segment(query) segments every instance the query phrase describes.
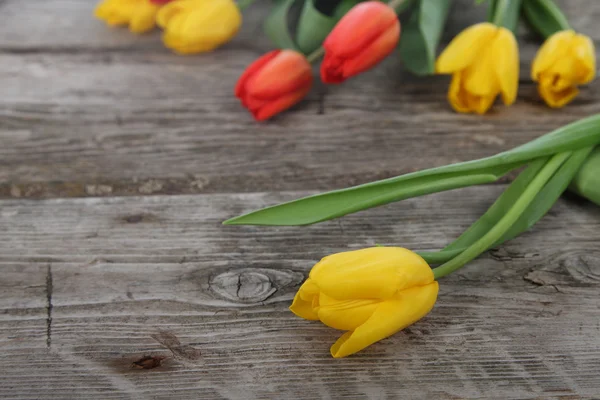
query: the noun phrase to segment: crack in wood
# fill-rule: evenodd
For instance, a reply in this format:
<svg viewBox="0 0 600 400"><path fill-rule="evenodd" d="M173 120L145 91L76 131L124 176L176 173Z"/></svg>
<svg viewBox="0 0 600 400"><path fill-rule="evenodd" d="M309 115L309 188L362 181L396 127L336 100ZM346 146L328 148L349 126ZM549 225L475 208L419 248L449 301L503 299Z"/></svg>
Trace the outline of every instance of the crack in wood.
<svg viewBox="0 0 600 400"><path fill-rule="evenodd" d="M46 283L47 305L47 314L46 323L47 327L46 328L47 332L46 345L47 348L51 348L52 319L52 314L53 306L52 301L53 285L52 268L50 263L47 267Z"/></svg>

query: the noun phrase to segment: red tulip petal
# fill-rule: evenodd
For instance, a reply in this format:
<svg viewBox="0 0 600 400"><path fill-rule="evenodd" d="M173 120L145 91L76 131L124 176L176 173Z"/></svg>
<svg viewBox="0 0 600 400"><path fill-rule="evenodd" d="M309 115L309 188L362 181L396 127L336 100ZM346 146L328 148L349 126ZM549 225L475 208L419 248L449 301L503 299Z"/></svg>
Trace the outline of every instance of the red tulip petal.
<svg viewBox="0 0 600 400"><path fill-rule="evenodd" d="M374 41L359 54L345 62L343 66L343 76L346 78L356 75L371 68L380 62L392 53L398 43L400 36L400 23L396 19L396 23Z"/></svg>
<svg viewBox="0 0 600 400"><path fill-rule="evenodd" d="M334 54L339 57L351 57L361 51L394 24L398 21L397 16L394 10L386 4L376 1L370 1L361 3L351 9L339 22L325 40L324 45L326 51Z"/></svg>
<svg viewBox="0 0 600 400"><path fill-rule="evenodd" d="M302 100L306 96L310 90L310 87L305 87L301 89L301 90L287 94L267 104L263 107L252 113L257 121L262 121L266 120L279 113L291 107Z"/></svg>
<svg viewBox="0 0 600 400"><path fill-rule="evenodd" d="M235 88L235 96L239 98L244 96L246 84L252 75L262 68L279 54L282 50L275 50L265 54L256 60L247 67L243 74L239 78Z"/></svg>
<svg viewBox="0 0 600 400"><path fill-rule="evenodd" d="M296 51L288 50L283 50L267 64L248 79L246 86L248 93L253 96L260 98L270 99L277 98L288 93L296 91L300 88L312 85L312 70L310 65L304 56Z"/></svg>

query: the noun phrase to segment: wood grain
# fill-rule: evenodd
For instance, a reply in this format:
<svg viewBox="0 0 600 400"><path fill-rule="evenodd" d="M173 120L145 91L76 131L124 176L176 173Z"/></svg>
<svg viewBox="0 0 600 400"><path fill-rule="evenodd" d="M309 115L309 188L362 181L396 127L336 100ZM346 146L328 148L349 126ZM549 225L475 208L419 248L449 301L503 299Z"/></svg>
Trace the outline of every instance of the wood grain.
<svg viewBox="0 0 600 400"><path fill-rule="evenodd" d="M293 294L315 261L329 253L379 244L397 244L423 250L439 248L456 236L488 206L504 187L496 185L472 188L402 202L311 227L294 228L224 227L219 222L241 212L308 194L304 192L73 199L0 201L0 287L0 310L0 385L4 398L169 399L329 398L342 399L387 398L592 398L600 391L599 290L600 284L600 211L592 204L572 196L561 200L532 231L493 251L441 282L440 298L432 313L415 325L353 357L334 361L327 351L340 332L295 317L287 310ZM159 365L147 370L132 363L154 357ZM53 306L48 316L47 298Z"/></svg>
<svg viewBox="0 0 600 400"><path fill-rule="evenodd" d="M595 83L585 88L572 107L557 111L545 108L528 79L528 66L539 43L530 35L521 37L522 57L522 84L517 104L509 108L499 105L485 117L456 115L445 101L448 77L415 78L404 71L396 54L379 67L340 86L317 87L305 102L267 124L256 124L232 95L233 85L243 68L269 47L259 33L265 6L252 7L243 31L234 42L214 53L191 57L176 57L160 46L158 37L136 37L123 30L112 30L91 19L92 1L66 0L8 0L0 6L0 160L0 197L22 198L240 192L339 188L447 163L478 158L506 150L574 120L600 111L599 92ZM468 0L458 4L447 29L449 36L484 16L485 7L473 8ZM600 14L598 3L583 8L582 1L573 1L574 25L593 35L597 33L592 16Z"/></svg>

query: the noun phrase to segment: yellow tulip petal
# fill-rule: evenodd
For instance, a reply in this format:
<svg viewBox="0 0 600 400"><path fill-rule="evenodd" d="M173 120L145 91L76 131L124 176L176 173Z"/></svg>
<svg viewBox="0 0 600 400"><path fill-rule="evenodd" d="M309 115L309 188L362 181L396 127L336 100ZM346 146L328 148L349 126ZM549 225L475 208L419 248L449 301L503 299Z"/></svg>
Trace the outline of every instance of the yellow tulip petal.
<svg viewBox="0 0 600 400"><path fill-rule="evenodd" d="M309 278L300 288L296 294L290 309L293 313L302 318L309 320L318 320L319 317L313 305L316 297L318 302L319 292L318 287Z"/></svg>
<svg viewBox="0 0 600 400"><path fill-rule="evenodd" d="M553 108L560 108L573 101L580 91L574 86L569 87L561 91L556 91L547 85L540 84L538 86L538 90L540 95L546 103L549 106Z"/></svg>
<svg viewBox="0 0 600 400"><path fill-rule="evenodd" d="M318 286L322 293L340 300L351 299L383 299L391 297L396 291L411 287L424 285L433 281L433 273L430 267L421 257L407 249L396 247L375 247L340 253L326 257L314 266L309 276Z"/></svg>
<svg viewBox="0 0 600 400"><path fill-rule="evenodd" d="M494 67L497 55L494 47L491 45L486 48L481 50L480 54L477 60L475 61L464 70L462 75L463 79L462 85L464 86L464 90L472 95L481 96L488 96L497 94L500 90L498 81Z"/></svg>
<svg viewBox="0 0 600 400"><path fill-rule="evenodd" d="M354 330L346 333L331 347L331 353L334 358L344 357L355 353L378 341L388 337L414 323L425 316L433 307L437 298L438 290L438 282L433 282L428 285L406 289L397 294L394 298L381 302L373 314L365 323Z"/></svg>
<svg viewBox="0 0 600 400"><path fill-rule="evenodd" d="M330 297L324 294L320 294L319 301L318 318L326 325L335 329L344 330L354 330L368 320L376 310L380 302L379 300L363 300L359 299L355 300L338 300Z"/></svg>
<svg viewBox="0 0 600 400"><path fill-rule="evenodd" d="M467 28L455 37L437 59L436 64L436 72L440 74L447 74L462 70L474 62L478 56L481 49L489 42L496 32L498 28L494 25L490 23L480 23Z"/></svg>
<svg viewBox="0 0 600 400"><path fill-rule="evenodd" d="M162 28L164 28L168 25L170 20L176 15L184 11L185 10L184 6L185 2L179 1L171 1L162 7L157 14L156 19L157 24Z"/></svg>
<svg viewBox="0 0 600 400"><path fill-rule="evenodd" d="M492 64L495 70L496 78L499 83L503 101L506 106L514 103L517 94L519 78L519 60L518 45L513 33L506 28L501 28L493 44L493 53L496 61Z"/></svg>
<svg viewBox="0 0 600 400"><path fill-rule="evenodd" d="M466 113L470 112L467 99L468 93L464 89L462 85L462 72L458 72L453 74L451 82L448 93L448 99L451 105L456 112Z"/></svg>
<svg viewBox="0 0 600 400"><path fill-rule="evenodd" d="M596 64L595 49L593 41L589 37L579 34L574 36L572 49L571 50L578 62L578 70L577 72L579 85L588 83L594 79L596 72Z"/></svg>
<svg viewBox="0 0 600 400"><path fill-rule="evenodd" d="M563 57L568 53L571 41L575 34L573 30L565 30L556 33L546 40L537 53L532 64L531 76L534 81L538 81L540 74L547 70L558 60Z"/></svg>

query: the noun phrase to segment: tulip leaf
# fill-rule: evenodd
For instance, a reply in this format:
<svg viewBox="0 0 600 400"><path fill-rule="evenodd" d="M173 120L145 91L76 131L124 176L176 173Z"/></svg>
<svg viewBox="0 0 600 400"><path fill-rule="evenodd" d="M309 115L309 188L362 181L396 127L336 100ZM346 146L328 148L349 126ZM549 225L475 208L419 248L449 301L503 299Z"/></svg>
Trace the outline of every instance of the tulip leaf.
<svg viewBox="0 0 600 400"><path fill-rule="evenodd" d="M297 49L296 43L294 41L289 30L288 17L289 11L295 2L297 0L276 0L272 8L270 13L267 17L264 24L264 30L266 34L277 47L283 49Z"/></svg>
<svg viewBox="0 0 600 400"><path fill-rule="evenodd" d="M435 70L436 51L446 22L450 5L450 0L419 0L417 8L413 13L407 24L402 30L402 35L400 43L400 51L404 64L408 70L417 75L422 75L433 74Z"/></svg>
<svg viewBox="0 0 600 400"><path fill-rule="evenodd" d="M597 147L591 155L586 160L571 183L570 190L588 199L596 204L600 205L600 147Z"/></svg>
<svg viewBox="0 0 600 400"><path fill-rule="evenodd" d="M456 240L439 252L425 252L419 253L428 263L433 264L444 263L455 257L478 240L497 224L522 194L550 158L546 157L533 161L526 170L521 173L502 194L483 216L479 219ZM576 151L566 160L542 189L536 195L533 201L511 227L491 248L495 247L515 237L528 230L546 214L568 187L570 183L586 161L593 148L589 147ZM597 157L600 163L600 150ZM596 172L593 176L599 176Z"/></svg>
<svg viewBox="0 0 600 400"><path fill-rule="evenodd" d="M518 24L521 8L522 0L491 0L488 10L488 21L516 33L516 29Z"/></svg>
<svg viewBox="0 0 600 400"><path fill-rule="evenodd" d="M297 30L296 40L301 51L308 54L319 48L329 33L333 28L337 22L336 18L324 14L315 7L315 0L307 0L304 4L298 23Z"/></svg>
<svg viewBox="0 0 600 400"><path fill-rule="evenodd" d="M353 187L316 195L259 210L225 221L226 224L271 225L307 225L331 219L362 210L421 195L484 183L491 183L515 168L528 164L537 159L547 157L561 152L572 151L600 144L600 113L567 125L516 148L491 157L429 169Z"/></svg>
<svg viewBox="0 0 600 400"><path fill-rule="evenodd" d="M561 30L570 29L568 21L558 6L551 0L523 0L522 10L527 22L540 34L545 38L546 38Z"/></svg>

